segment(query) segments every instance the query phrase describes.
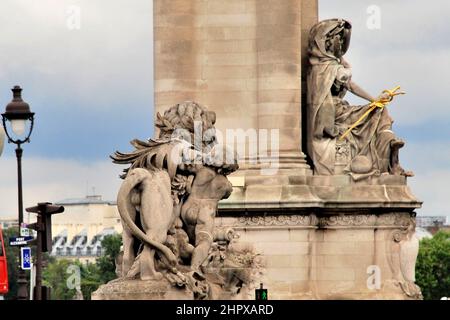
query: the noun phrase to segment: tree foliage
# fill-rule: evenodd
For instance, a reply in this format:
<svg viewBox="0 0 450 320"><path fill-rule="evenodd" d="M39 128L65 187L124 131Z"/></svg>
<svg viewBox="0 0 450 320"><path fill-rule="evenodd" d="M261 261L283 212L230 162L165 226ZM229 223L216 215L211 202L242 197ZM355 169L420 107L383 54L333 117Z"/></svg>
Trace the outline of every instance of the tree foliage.
<svg viewBox="0 0 450 320"><path fill-rule="evenodd" d="M79 261L73 261L66 259L59 259L52 262L48 264L47 268L44 269L43 273L44 285L51 287L51 295L52 299L59 300L69 300L73 298L76 294L76 288L71 285L71 279L72 273L67 271L71 271L70 266L75 265L81 269L83 267Z"/></svg>
<svg viewBox="0 0 450 320"><path fill-rule="evenodd" d="M67 300L76 298L77 291L74 284L75 278L74 272L75 268L70 266L75 266L78 268L80 277L79 286L84 299L90 299L92 293L101 285L116 278L115 269L115 259L119 252L122 244L122 240L120 235L107 235L102 241L102 249L103 255L96 259L96 263L82 263L77 260L57 259L49 264L44 273L44 277L46 284L52 288L52 299L59 300Z"/></svg>
<svg viewBox="0 0 450 320"><path fill-rule="evenodd" d="M79 270L80 279L79 283L84 299L90 299L91 295L99 286L116 278L115 269L115 260L119 252L122 244L122 240L119 234L105 236L102 242L102 250L103 254L97 258L95 263L83 263L78 260L56 258L45 255L44 260L48 261L47 267L43 268L43 285L51 287L51 297L55 300L69 300L74 299L77 295L77 291L75 283L75 274L74 270ZM19 247L10 247L8 239L11 237L17 236L19 232L18 228L8 228L3 231L6 255L8 266L8 278L10 290L4 299L14 299L17 294L17 282L20 251ZM29 280L29 272L27 272L27 277ZM33 257L35 255L33 249Z"/></svg>
<svg viewBox="0 0 450 320"><path fill-rule="evenodd" d="M425 300L434 300L450 296L450 232L439 231L431 238L421 240L416 268L416 282L420 287Z"/></svg>
<svg viewBox="0 0 450 320"><path fill-rule="evenodd" d="M115 264L115 260L119 253L122 243L122 239L120 235L116 234L117 235L111 235L105 236L102 241L102 245L103 255L97 259L96 263L99 269L100 273L100 278L103 283L109 282L117 277L115 271L116 267Z"/></svg>

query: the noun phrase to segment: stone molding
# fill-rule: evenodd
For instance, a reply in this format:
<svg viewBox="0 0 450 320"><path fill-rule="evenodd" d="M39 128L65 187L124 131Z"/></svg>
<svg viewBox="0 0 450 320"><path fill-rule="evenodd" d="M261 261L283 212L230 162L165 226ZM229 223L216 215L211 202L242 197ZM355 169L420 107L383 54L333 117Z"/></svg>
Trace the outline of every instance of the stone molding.
<svg viewBox="0 0 450 320"><path fill-rule="evenodd" d="M242 217L238 217L236 226L265 226L263 227L272 226L317 226L317 217L313 214L310 215L280 215L262 216Z"/></svg>
<svg viewBox="0 0 450 320"><path fill-rule="evenodd" d="M237 217L234 227L303 227L326 228L358 227L381 228L406 229L415 223L415 213L388 213L386 214L341 214L322 216L317 216L314 214L306 214L299 215L295 214L289 215L276 215L254 216Z"/></svg>
<svg viewBox="0 0 450 320"><path fill-rule="evenodd" d="M234 185L232 195L227 199L219 202L219 211L239 213L243 211L266 211L265 209L272 211L291 209L302 210L320 208L325 210L330 209L348 209L354 211L368 209L383 209L387 212L398 210L411 211L421 207L422 203L411 192L407 184L405 177L388 175L355 182L347 175L325 176L305 176L286 173L282 175L262 176L257 172L252 172L256 175L240 176L240 170L234 175L241 178L239 185Z"/></svg>

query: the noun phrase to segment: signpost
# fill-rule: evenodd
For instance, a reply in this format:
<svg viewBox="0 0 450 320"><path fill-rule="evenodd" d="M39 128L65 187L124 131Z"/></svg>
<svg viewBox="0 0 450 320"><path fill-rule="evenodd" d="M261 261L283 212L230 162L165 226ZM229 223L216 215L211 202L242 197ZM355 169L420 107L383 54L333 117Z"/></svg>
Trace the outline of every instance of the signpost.
<svg viewBox="0 0 450 320"><path fill-rule="evenodd" d="M47 202L41 202L36 206L25 209L28 212L32 212L37 214L37 222L33 224L28 225L28 228L37 231L36 246L36 265L34 297L35 300L49 300L50 296L50 292L48 287L42 286L42 267L43 252L51 252L52 248L51 215L64 212L64 207L51 204Z"/></svg>
<svg viewBox="0 0 450 320"><path fill-rule="evenodd" d="M9 238L9 245L12 246L20 246L28 244L28 242L33 241L34 239L34 237L30 236L27 236L23 237L13 237Z"/></svg>
<svg viewBox="0 0 450 320"><path fill-rule="evenodd" d="M30 289L33 293L29 295L36 300L50 300L50 288L43 286L42 285L43 252L51 252L52 248L51 215L61 213L65 210L63 206L59 206L46 202L41 202L36 206L25 209L28 212L32 212L37 214L37 222L29 225L21 223L20 228L20 237L13 237L9 238L9 242L10 246L17 246L21 247L20 270L32 270L31 273ZM33 266L32 260L31 247L25 247L25 245L36 245L36 261ZM36 239L34 236L36 233Z"/></svg>
<svg viewBox="0 0 450 320"><path fill-rule="evenodd" d="M36 265L32 263L30 273L30 283L29 294L30 300L33 300L34 298L34 293L35 281L36 269Z"/></svg>
<svg viewBox="0 0 450 320"><path fill-rule="evenodd" d="M31 270L32 266L31 257L31 248L29 247L21 247L21 266L22 270Z"/></svg>
<svg viewBox="0 0 450 320"><path fill-rule="evenodd" d="M32 235L32 230L28 228L28 225L24 223L22 223L20 227L20 236L23 237L32 236L33 234Z"/></svg>

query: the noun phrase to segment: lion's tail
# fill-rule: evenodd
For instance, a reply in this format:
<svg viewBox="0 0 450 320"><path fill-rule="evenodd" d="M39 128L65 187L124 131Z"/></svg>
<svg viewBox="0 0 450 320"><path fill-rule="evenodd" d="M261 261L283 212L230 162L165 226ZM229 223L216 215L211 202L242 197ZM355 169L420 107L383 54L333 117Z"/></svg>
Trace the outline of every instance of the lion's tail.
<svg viewBox="0 0 450 320"><path fill-rule="evenodd" d="M135 209L131 202L131 190L143 181L151 176L149 172L145 169L137 168L130 172L120 187L117 200L118 210L121 217L126 226L131 230L132 234L142 241L143 241L161 252L173 266L177 266L177 259L171 250L167 246L152 239L140 229L136 226L135 222L131 218L130 213Z"/></svg>

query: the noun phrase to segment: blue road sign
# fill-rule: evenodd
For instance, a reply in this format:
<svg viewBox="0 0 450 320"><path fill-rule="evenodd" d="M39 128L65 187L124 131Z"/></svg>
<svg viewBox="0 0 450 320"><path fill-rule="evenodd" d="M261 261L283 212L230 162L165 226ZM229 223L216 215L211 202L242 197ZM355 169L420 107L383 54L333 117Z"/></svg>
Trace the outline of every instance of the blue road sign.
<svg viewBox="0 0 450 320"><path fill-rule="evenodd" d="M29 247L22 247L21 250L21 266L22 270L30 270L32 266L31 259L31 248Z"/></svg>
<svg viewBox="0 0 450 320"><path fill-rule="evenodd" d="M34 240L34 237L32 236L26 236L24 237L13 237L9 238L9 242L10 246L18 246L25 245L30 241Z"/></svg>

